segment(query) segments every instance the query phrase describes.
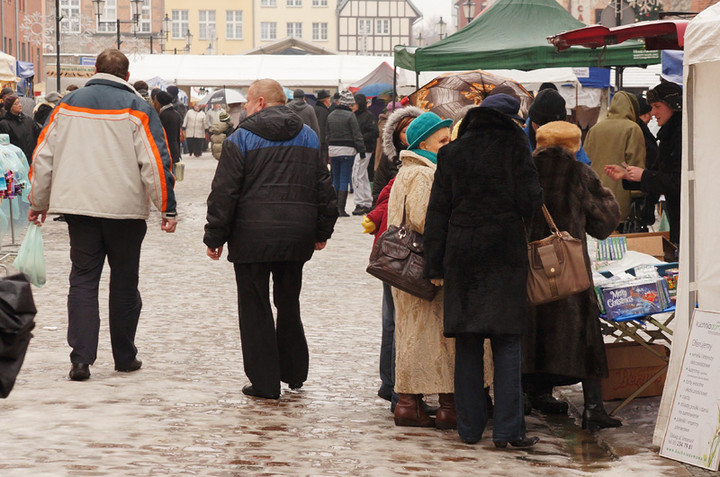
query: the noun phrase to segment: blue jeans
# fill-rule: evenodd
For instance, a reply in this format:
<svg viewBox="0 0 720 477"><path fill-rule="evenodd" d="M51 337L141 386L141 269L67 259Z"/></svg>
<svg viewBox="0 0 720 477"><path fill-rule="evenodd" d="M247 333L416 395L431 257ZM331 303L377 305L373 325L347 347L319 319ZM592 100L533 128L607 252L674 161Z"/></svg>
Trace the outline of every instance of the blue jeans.
<svg viewBox="0 0 720 477"><path fill-rule="evenodd" d="M455 374L454 378L458 433L463 441L473 443L480 439L487 424L488 419L484 389L483 342L486 337L490 339L493 353L494 365L494 395L495 401L493 423L493 441L517 441L525 437L525 424L521 380L522 335L497 335L487 336L475 333L458 333L456 339Z"/></svg>
<svg viewBox="0 0 720 477"><path fill-rule="evenodd" d="M379 395L387 396L391 396L396 403L397 399L394 392L395 360L394 331L395 329L395 314L393 298L390 285L383 283L382 310L382 333L380 355L379 367L381 382L381 386L378 392Z"/></svg>
<svg viewBox="0 0 720 477"><path fill-rule="evenodd" d="M336 156L330 158L332 178L333 180L333 185L336 191L347 191L349 182L351 181L353 164L354 162L354 156Z"/></svg>

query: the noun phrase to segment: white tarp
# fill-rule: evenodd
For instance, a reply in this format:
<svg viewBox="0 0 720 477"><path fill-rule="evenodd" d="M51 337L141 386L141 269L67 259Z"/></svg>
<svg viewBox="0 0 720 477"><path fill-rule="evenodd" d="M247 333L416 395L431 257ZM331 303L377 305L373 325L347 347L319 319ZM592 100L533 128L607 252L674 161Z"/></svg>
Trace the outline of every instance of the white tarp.
<svg viewBox="0 0 720 477"><path fill-rule="evenodd" d="M690 22L685 33L683 132L683 160L681 202L680 268L676 317L674 321L673 343L669 367L654 434L654 443L660 446L668 424L670 412L686 346L689 323L696 303L699 309L720 312L720 206L717 199L718 179L720 175L720 161L717 156L720 146L720 136L717 132L717 115L720 110L720 95L717 91L717 79L720 73L720 3L702 12Z"/></svg>
<svg viewBox="0 0 720 477"><path fill-rule="evenodd" d="M3 52L0 52L0 81L6 82L10 81L11 82L16 81L16 60L14 57Z"/></svg>
<svg viewBox="0 0 720 477"><path fill-rule="evenodd" d="M299 87L308 88L342 88L363 77L388 59L383 57L339 55L138 55L130 58L130 82L159 76L180 86L231 87L237 88L248 87L253 81L264 78L271 78L290 88Z"/></svg>

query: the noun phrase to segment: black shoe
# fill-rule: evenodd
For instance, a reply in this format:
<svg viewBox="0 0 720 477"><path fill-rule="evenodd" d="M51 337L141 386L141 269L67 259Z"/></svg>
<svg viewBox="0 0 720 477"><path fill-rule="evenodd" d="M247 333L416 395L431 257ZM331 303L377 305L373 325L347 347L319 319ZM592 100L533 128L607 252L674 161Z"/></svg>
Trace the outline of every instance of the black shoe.
<svg viewBox="0 0 720 477"><path fill-rule="evenodd" d="M603 428L613 428L622 426L622 421L619 420L612 417L606 412L604 408L594 409L585 408L582 418L582 428L594 432Z"/></svg>
<svg viewBox="0 0 720 477"><path fill-rule="evenodd" d="M529 394L528 396L532 407L546 414L555 414L560 415L567 414L568 410L568 404L555 398L551 393L546 393L542 394Z"/></svg>
<svg viewBox="0 0 720 477"><path fill-rule="evenodd" d="M250 396L262 398L267 399L273 399L277 400L281 396L278 394L265 394L258 391L250 384L243 387L242 390L243 394Z"/></svg>
<svg viewBox="0 0 720 477"><path fill-rule="evenodd" d="M71 363L71 369L69 373L69 378L74 381L83 381L89 379L90 375L89 364L83 363Z"/></svg>
<svg viewBox="0 0 720 477"><path fill-rule="evenodd" d="M339 212L339 217L349 217L350 215L344 210L340 209Z"/></svg>
<svg viewBox="0 0 720 477"><path fill-rule="evenodd" d="M539 437L524 437L523 439L516 441L494 441L495 448L506 448L509 443L512 447L525 448L531 447L539 441Z"/></svg>
<svg viewBox="0 0 720 477"><path fill-rule="evenodd" d="M132 362L126 365L117 365L115 366L115 370L119 372L132 372L138 370L142 367L142 361L136 358L132 361Z"/></svg>
<svg viewBox="0 0 720 477"><path fill-rule="evenodd" d="M65 216L61 214L53 218L53 221L66 222Z"/></svg>
<svg viewBox="0 0 720 477"><path fill-rule="evenodd" d="M288 383L289 388L292 390L298 390L302 388L304 383L300 382L302 383Z"/></svg>
<svg viewBox="0 0 720 477"><path fill-rule="evenodd" d="M384 400L391 402L392 400L392 393L390 392L386 392L381 389L377 392L378 397L379 397Z"/></svg>

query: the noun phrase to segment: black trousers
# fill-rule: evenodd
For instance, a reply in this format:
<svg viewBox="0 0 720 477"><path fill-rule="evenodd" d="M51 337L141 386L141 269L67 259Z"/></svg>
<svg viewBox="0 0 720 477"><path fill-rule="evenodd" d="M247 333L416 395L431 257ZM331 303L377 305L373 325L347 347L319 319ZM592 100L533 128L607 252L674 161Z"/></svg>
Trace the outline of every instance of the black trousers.
<svg viewBox="0 0 720 477"><path fill-rule="evenodd" d="M92 364L96 361L100 322L98 298L99 284L106 256L111 270L109 290L109 325L113 357L116 366L125 366L135 359L137 352L134 341L142 304L138 286L138 274L141 245L147 229L145 220L118 220L66 214L70 240L71 273L69 278L70 286L68 297L68 343L72 347L71 362Z"/></svg>
<svg viewBox="0 0 720 477"><path fill-rule="evenodd" d="M199 138L189 137L186 139L189 151L189 154L197 156L201 155L203 151L204 138Z"/></svg>
<svg viewBox="0 0 720 477"><path fill-rule="evenodd" d="M309 353L300 314L299 298L302 284L302 269L305 262L267 262L247 264L234 263L238 291L239 309L239 321L244 367L247 376L256 390L264 394L279 394L281 382L296 385L302 384L307 379L309 362ZM271 273L273 281L273 301L277 310L277 325L275 325L270 302L269 281Z"/></svg>

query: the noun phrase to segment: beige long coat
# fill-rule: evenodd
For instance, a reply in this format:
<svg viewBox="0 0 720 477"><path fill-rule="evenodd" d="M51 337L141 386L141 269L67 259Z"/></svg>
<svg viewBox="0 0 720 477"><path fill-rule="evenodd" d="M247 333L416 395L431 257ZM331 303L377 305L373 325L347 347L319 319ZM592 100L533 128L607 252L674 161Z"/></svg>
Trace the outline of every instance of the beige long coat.
<svg viewBox="0 0 720 477"><path fill-rule="evenodd" d="M393 295L395 306L395 336L396 356L395 389L396 393L421 394L453 393L455 344L454 339L443 337L443 293L441 289L434 300L430 302L393 288ZM388 225L401 225L404 203L406 211L406 227L420 233L424 233L425 217L436 166L429 160L409 151L402 151L400 157L403 164L397 175L391 191L388 207Z"/></svg>

